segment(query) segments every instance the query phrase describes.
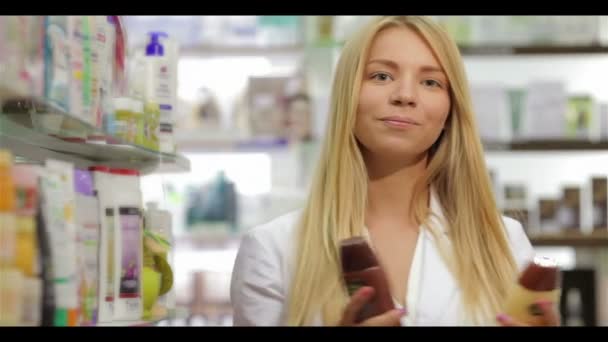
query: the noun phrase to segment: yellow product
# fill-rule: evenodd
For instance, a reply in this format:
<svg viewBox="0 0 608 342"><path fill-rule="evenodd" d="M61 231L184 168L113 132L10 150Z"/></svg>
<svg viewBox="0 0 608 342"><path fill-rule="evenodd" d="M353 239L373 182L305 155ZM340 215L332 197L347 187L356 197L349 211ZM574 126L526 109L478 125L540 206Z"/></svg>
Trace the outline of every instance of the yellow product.
<svg viewBox="0 0 608 342"><path fill-rule="evenodd" d="M23 277L20 271L14 268L0 267L0 311L0 326L19 326L22 318L23 298Z"/></svg>
<svg viewBox="0 0 608 342"><path fill-rule="evenodd" d="M141 146L145 146L144 131L144 124L145 120L144 111L144 106L142 101L137 99L132 99L132 112L135 128L135 138L134 143Z"/></svg>
<svg viewBox="0 0 608 342"><path fill-rule="evenodd" d="M151 102L146 102L144 110L144 146L152 150L157 151L159 150L159 143L160 117L160 108L158 104Z"/></svg>
<svg viewBox="0 0 608 342"><path fill-rule="evenodd" d="M117 138L121 139L121 142L126 143L135 143L136 133L136 128L134 115L132 109L132 100L126 97L123 97L114 99L115 114L114 131Z"/></svg>
<svg viewBox="0 0 608 342"><path fill-rule="evenodd" d="M21 318L22 298L20 293L22 276L20 271L14 267L15 257L16 223L15 225L15 188L12 176L12 154L4 150L0 150L0 326L15 326L19 324Z"/></svg>
<svg viewBox="0 0 608 342"><path fill-rule="evenodd" d="M17 218L17 233L15 253L18 257L15 262L15 266L21 270L24 276L29 277L34 277L37 273L37 264L36 262L37 258L35 226L34 217L23 216Z"/></svg>
<svg viewBox="0 0 608 342"><path fill-rule="evenodd" d="M15 188L12 176L12 154L4 150L0 150L0 265L9 266L13 266L15 255L14 251L15 247L16 230L15 223Z"/></svg>

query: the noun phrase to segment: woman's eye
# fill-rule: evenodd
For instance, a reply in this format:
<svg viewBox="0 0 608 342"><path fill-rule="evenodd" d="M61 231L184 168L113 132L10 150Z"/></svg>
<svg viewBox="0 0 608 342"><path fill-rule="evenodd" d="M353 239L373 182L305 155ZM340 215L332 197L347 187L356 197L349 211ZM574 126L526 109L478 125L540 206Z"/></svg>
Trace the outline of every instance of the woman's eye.
<svg viewBox="0 0 608 342"><path fill-rule="evenodd" d="M424 80L423 83L425 86L432 87L436 87L441 88L442 86L440 85L442 84L437 81L430 79L428 80Z"/></svg>
<svg viewBox="0 0 608 342"><path fill-rule="evenodd" d="M391 79L391 77L389 74L381 72L377 73L374 73L371 78L378 81L382 81L383 82Z"/></svg>

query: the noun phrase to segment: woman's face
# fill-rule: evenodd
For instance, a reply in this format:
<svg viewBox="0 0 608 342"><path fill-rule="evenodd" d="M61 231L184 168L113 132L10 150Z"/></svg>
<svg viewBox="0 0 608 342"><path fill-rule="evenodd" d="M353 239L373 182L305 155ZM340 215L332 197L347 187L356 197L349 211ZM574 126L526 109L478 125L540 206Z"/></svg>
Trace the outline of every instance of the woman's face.
<svg viewBox="0 0 608 342"><path fill-rule="evenodd" d="M392 27L380 31L373 40L364 69L359 99L355 129L355 136L364 148L364 153L371 153L376 156L384 156L410 158L416 158L426 153L441 133L450 110L450 101L448 80L438 61L425 41L413 31L404 27Z"/></svg>

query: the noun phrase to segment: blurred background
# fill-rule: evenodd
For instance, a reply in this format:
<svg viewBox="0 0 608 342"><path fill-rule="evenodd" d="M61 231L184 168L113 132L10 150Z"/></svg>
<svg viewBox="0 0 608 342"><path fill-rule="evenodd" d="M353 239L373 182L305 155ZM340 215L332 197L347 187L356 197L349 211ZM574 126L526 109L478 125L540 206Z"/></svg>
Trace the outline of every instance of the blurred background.
<svg viewBox="0 0 608 342"><path fill-rule="evenodd" d="M175 309L170 317L154 322L160 326L232 325L229 289L232 269L242 233L304 204L326 122L333 71L346 37L373 17L359 16L121 16L126 34L127 66L135 71L138 66L129 64L143 54L153 32L162 31L178 46L176 57L177 74L173 132L175 152L166 164L178 167L162 169L158 164L140 177L143 202L153 202L171 214L172 238L170 257L174 272ZM497 200L504 213L521 221L538 252L556 258L564 269L564 289L561 306L564 325L608 325L608 92L604 82L608 72L608 16L434 16L459 43L472 89L474 105Z"/></svg>

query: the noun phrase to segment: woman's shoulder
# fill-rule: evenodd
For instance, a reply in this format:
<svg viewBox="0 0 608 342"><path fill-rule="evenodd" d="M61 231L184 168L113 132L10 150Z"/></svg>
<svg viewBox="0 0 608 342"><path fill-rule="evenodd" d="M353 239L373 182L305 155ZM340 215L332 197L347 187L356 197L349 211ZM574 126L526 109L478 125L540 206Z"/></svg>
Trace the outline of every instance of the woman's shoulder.
<svg viewBox="0 0 608 342"><path fill-rule="evenodd" d="M294 241L293 234L295 233L297 224L303 210L299 209L281 215L265 223L256 226L248 230L244 235L244 240L255 240L255 241L268 249L284 251L288 244L292 241Z"/></svg>
<svg viewBox="0 0 608 342"><path fill-rule="evenodd" d="M501 216L506 230L510 245L519 268L522 269L534 256L534 250L526 232L520 222L508 216Z"/></svg>

